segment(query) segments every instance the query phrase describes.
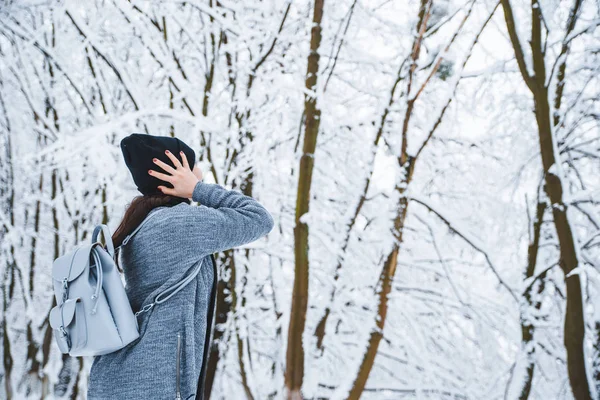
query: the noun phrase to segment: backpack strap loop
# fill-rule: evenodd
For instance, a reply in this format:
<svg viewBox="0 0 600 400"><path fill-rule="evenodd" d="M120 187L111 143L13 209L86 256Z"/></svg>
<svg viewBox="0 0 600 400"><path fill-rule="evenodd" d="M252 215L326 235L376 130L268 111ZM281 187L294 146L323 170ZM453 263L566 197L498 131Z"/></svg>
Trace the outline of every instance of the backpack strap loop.
<svg viewBox="0 0 600 400"><path fill-rule="evenodd" d="M94 247L92 251L95 262L96 268L96 276L97 280L95 292L91 297L92 300L94 300L94 305L91 311L91 314L95 314L97 310L98 303L100 295L100 290L103 284L103 272L100 257L96 248Z"/></svg>
<svg viewBox="0 0 600 400"><path fill-rule="evenodd" d="M114 253L115 251L114 247L108 226L105 224L100 224L95 227L92 236L92 243L97 242L98 234L102 231L108 252L111 257L114 257Z"/></svg>

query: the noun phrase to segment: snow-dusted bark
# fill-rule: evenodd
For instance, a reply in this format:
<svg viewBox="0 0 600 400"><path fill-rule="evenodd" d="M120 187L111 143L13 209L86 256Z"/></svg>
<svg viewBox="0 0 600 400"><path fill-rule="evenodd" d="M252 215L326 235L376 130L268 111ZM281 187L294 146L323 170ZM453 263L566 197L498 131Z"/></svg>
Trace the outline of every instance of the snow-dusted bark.
<svg viewBox="0 0 600 400"><path fill-rule="evenodd" d="M303 337L306 323L309 289L309 226L303 218L309 212L311 200L311 188L313 181L313 170L315 162L315 155L321 120L321 112L317 94L318 92L317 84L320 73L321 32L324 9L324 0L314 0L313 13L309 52L307 59L305 103L304 110L304 129L302 153L298 170L298 180L295 216L294 239L295 271L289 324L285 372L285 384L287 392L286 396L288 400L299 400L303 398L302 387L304 376L305 351Z"/></svg>
<svg viewBox="0 0 600 400"><path fill-rule="evenodd" d="M567 77L565 71L571 43L569 37L574 30L580 15L583 1L576 0L570 9L563 31L558 34L563 36L558 57L552 60L548 54L548 31L555 27L546 25L544 15L554 14L536 0L531 2L531 26L530 55L524 51L516 29L516 21L510 0L502 0L506 23L521 75L533 97L535 116L538 130L539 148L544 174L544 190L549 199L560 250L559 265L565 275L566 295L566 308L563 339L567 354L567 365L571 389L576 399L593 399L592 386L589 380L584 341L586 329L582 284L577 235L575 227L569 217L571 205L565 199L569 186L563 168L563 161L558 149L561 138L558 132L562 122L559 115L563 98L563 90ZM548 71L547 65L553 61L558 67L557 75L553 76L554 70ZM556 87L554 95L548 84L550 82ZM532 66L531 71L526 67L529 62Z"/></svg>

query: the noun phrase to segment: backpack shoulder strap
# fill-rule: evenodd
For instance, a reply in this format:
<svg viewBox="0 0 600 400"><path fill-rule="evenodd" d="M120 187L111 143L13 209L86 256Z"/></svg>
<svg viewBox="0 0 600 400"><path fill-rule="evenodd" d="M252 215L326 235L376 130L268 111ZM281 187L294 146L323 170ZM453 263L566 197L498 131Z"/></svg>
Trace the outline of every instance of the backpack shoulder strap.
<svg viewBox="0 0 600 400"><path fill-rule="evenodd" d="M178 282L172 285L155 296L154 301L144 306L138 311L135 313L135 317L142 313L149 311L154 305L162 303L167 300L181 290L193 280L197 276L200 271L203 264L204 258L201 258L195 265L195 267L191 274L187 276ZM165 298L161 299L158 298L171 291ZM214 257L211 253L211 259L214 263ZM217 280L217 277L213 278Z"/></svg>
<svg viewBox="0 0 600 400"><path fill-rule="evenodd" d="M194 269L191 274L185 277L185 278L169 287L155 297L155 303L159 304L167 300L178 292L182 289L189 283L193 280L200 271L203 263L203 259L200 259L196 264ZM168 296L163 299L158 299L166 293L171 292Z"/></svg>
<svg viewBox="0 0 600 400"><path fill-rule="evenodd" d="M146 217L133 231L124 238L121 244L121 245L117 247L119 248L126 245L131 238L138 232L147 221L151 219L151 217L165 210L166 209L161 209L153 212L151 210L151 214Z"/></svg>
<svg viewBox="0 0 600 400"><path fill-rule="evenodd" d="M203 259L201 259L194 265L195 267L191 273L178 282L175 283L158 294L155 298L153 302L144 306L138 311L135 314L136 318L140 314L149 311L155 304L159 304L167 300L181 290L197 276L201 269L203 263ZM129 240L140 230L144 223L145 223L149 220L151 216L165 210L163 209L154 212L143 220L135 230L125 237L120 247L126 245ZM158 298L168 293L170 293L165 298L161 299ZM214 255L212 259L214 263Z"/></svg>

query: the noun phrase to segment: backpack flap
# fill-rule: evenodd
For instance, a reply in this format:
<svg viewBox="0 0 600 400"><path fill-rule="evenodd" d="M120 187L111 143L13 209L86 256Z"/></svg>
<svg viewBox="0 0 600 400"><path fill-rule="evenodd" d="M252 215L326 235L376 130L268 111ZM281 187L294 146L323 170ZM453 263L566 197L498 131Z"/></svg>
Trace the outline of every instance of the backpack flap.
<svg viewBox="0 0 600 400"><path fill-rule="evenodd" d="M70 282L77 278L89 265L90 259L90 251L94 244L86 244L78 247L74 250L58 258L53 262L52 275L54 279L61 282L65 279Z"/></svg>
<svg viewBox="0 0 600 400"><path fill-rule="evenodd" d="M87 336L85 320L85 315L81 298L77 297L78 298L68 299L62 304L56 306L51 310L49 318L50 326L53 328L56 340L62 353L68 353L72 349L76 349L85 346L87 340Z"/></svg>

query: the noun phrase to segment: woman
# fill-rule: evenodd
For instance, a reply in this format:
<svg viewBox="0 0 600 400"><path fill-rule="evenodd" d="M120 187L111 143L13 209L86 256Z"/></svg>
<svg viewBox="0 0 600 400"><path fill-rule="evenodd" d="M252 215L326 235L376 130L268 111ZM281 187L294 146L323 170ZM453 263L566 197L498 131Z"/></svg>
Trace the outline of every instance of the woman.
<svg viewBox="0 0 600 400"><path fill-rule="evenodd" d="M139 190L143 195L135 198L126 211L123 219L113 236L114 246L120 246L116 258L121 257L126 284L127 295L138 320L140 337L118 351L94 358L88 381L88 399L94 400L141 399L203 399L205 370L209 351L216 292L216 268L212 254L254 241L269 233L273 226L273 219L267 210L255 200L236 191L226 189L219 185L202 182L202 173L195 163L195 152L179 139L141 134L133 134L120 141L125 161ZM195 279L177 292L161 293L180 281L193 271L198 262L203 264ZM123 246L123 239L139 226L138 232ZM164 302L154 303L159 292ZM197 206L191 205L190 199L201 204Z"/></svg>

